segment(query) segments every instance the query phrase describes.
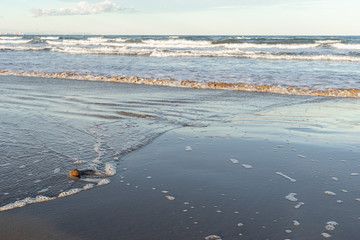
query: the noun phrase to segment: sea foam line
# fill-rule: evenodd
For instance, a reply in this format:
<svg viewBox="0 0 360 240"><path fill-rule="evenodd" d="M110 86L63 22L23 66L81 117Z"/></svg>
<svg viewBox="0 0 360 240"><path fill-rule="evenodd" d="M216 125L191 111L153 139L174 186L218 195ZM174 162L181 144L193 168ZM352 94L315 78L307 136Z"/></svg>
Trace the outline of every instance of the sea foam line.
<svg viewBox="0 0 360 240"><path fill-rule="evenodd" d="M118 77L120 76L110 77L79 74L67 72L54 73L24 72L14 72L6 70L0 70L0 75L26 76L29 77L55 78L94 81L98 81L113 82L135 84L151 85L175 87L191 88L208 89L229 90L253 92L272 93L288 95L318 96L325 97L357 98L360 98L360 89L339 89L317 90L305 89L293 87L286 87L271 85L261 85L229 83L213 82L199 82L187 80L162 79L156 80L148 78L132 77Z"/></svg>
<svg viewBox="0 0 360 240"><path fill-rule="evenodd" d="M82 188L75 188L59 193L57 197L49 197L41 195L34 197L35 198L28 197L24 199L13 202L0 207L0 212L3 211L11 210L12 209L26 206L30 204L38 203L43 202L54 200L61 198L70 196L86 190L92 189L94 186L94 184L87 184ZM105 178L99 181L98 181L96 186L100 186L105 185L110 183L110 180Z"/></svg>

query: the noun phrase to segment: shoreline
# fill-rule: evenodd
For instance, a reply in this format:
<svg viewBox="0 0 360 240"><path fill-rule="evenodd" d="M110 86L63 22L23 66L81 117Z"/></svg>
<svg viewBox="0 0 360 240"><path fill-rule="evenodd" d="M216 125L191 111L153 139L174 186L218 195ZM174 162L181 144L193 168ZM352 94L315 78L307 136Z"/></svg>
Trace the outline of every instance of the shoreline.
<svg viewBox="0 0 360 240"><path fill-rule="evenodd" d="M0 223L4 226L2 235L7 239L75 239L157 239L203 239L208 236L216 235L224 239L321 239L323 233L332 235L334 239L351 239L359 234L358 227L360 214L357 210L358 206L357 176L352 175L359 152L355 152L340 146L319 146L304 142L300 143L258 138L237 133L230 127L216 128L183 128L169 131L149 144L125 156L118 165L118 174L111 178L111 184L53 201L36 204L0 213ZM333 231L325 229L327 222L336 222ZM334 192L336 196L329 195L325 191Z"/></svg>
<svg viewBox="0 0 360 240"><path fill-rule="evenodd" d="M67 72L53 73L25 72L14 72L6 70L0 70L0 75L9 76L14 76L37 77L43 78L66 79L79 80L94 81L111 82L131 84L149 85L173 87L221 90L240 91L264 93L271 93L285 95L313 96L322 97L349 98L360 98L360 89L340 89L318 90L313 90L291 87L284 87L272 85L260 85L244 84L213 82L205 83L186 80L163 79L157 80L138 77L121 77L117 76L109 77L79 74Z"/></svg>

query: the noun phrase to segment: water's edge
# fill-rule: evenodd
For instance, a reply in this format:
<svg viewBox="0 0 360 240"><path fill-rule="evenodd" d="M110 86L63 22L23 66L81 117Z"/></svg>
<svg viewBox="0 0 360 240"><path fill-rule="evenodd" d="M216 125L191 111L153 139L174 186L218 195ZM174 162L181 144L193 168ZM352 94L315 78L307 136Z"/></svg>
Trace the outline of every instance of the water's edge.
<svg viewBox="0 0 360 240"><path fill-rule="evenodd" d="M52 73L28 72L14 72L7 70L0 70L0 75L17 76L35 77L48 78L65 79L80 80L95 81L112 82L133 84L154 85L159 86L178 87L187 88L206 89L223 90L242 91L253 92L270 93L288 95L313 96L345 98L360 98L360 89L353 88L351 89L332 89L324 90L306 89L300 88L271 85L238 84L234 83L218 82L200 82L187 80L165 79L156 80L147 78L135 77L124 77L116 76L108 77L97 75L87 75L68 72Z"/></svg>

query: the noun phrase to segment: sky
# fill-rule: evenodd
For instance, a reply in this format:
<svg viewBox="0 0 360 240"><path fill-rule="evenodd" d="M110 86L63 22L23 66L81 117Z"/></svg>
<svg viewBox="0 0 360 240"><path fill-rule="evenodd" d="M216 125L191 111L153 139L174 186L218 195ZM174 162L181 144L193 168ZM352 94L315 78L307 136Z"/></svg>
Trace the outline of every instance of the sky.
<svg viewBox="0 0 360 240"><path fill-rule="evenodd" d="M354 0L88 0L84 1L72 0L0 0L0 33L6 33L22 32L26 34L104 34L109 35L113 34L124 35L360 35L360 0Z"/></svg>

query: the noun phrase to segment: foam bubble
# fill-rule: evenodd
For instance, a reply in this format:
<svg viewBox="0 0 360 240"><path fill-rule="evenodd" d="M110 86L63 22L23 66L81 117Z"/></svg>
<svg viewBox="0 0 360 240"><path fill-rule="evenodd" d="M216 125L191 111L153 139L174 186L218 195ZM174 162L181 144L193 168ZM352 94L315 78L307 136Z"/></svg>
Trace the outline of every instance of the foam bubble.
<svg viewBox="0 0 360 240"><path fill-rule="evenodd" d="M295 226L299 226L300 224L300 222L296 220L293 220L293 225Z"/></svg>
<svg viewBox="0 0 360 240"><path fill-rule="evenodd" d="M243 227L245 225L242 223L238 223L237 226L239 227Z"/></svg>
<svg viewBox="0 0 360 240"><path fill-rule="evenodd" d="M192 147L190 146L186 146L185 151L192 151Z"/></svg>
<svg viewBox="0 0 360 240"><path fill-rule="evenodd" d="M289 193L286 197L285 195L285 199L291 201L291 202L295 202L299 200L294 196L298 195L295 193Z"/></svg>
<svg viewBox="0 0 360 240"><path fill-rule="evenodd" d="M222 240L220 236L214 235L210 235L204 238L206 240Z"/></svg>
<svg viewBox="0 0 360 240"><path fill-rule="evenodd" d="M238 160L234 159L230 159L230 161L234 164L238 164L240 162Z"/></svg>
<svg viewBox="0 0 360 240"><path fill-rule="evenodd" d="M336 193L335 193L331 191L325 191L324 194L332 196L336 196Z"/></svg>
<svg viewBox="0 0 360 240"><path fill-rule="evenodd" d="M55 168L53 172L56 174L60 172L60 168L56 168L56 170Z"/></svg>
<svg viewBox="0 0 360 240"><path fill-rule="evenodd" d="M338 226L339 224L335 221L329 221L325 224L329 225Z"/></svg>
<svg viewBox="0 0 360 240"><path fill-rule="evenodd" d="M102 179L102 180L98 182L97 186L100 186L105 185L110 183L110 180L108 179Z"/></svg>
<svg viewBox="0 0 360 240"><path fill-rule="evenodd" d="M295 209L299 209L300 207L304 205L304 202L299 202L298 204L294 206Z"/></svg>
<svg viewBox="0 0 360 240"><path fill-rule="evenodd" d="M175 200L175 197L167 195L168 196L165 196L167 199L171 201Z"/></svg>
<svg viewBox="0 0 360 240"><path fill-rule="evenodd" d="M250 169L254 167L248 164L241 164L242 167L246 169Z"/></svg>
<svg viewBox="0 0 360 240"><path fill-rule="evenodd" d="M296 180L286 175L281 172L276 172L276 174L290 181L291 182L296 182Z"/></svg>
<svg viewBox="0 0 360 240"><path fill-rule="evenodd" d="M322 237L326 238L330 238L333 236L327 233L321 233Z"/></svg>

